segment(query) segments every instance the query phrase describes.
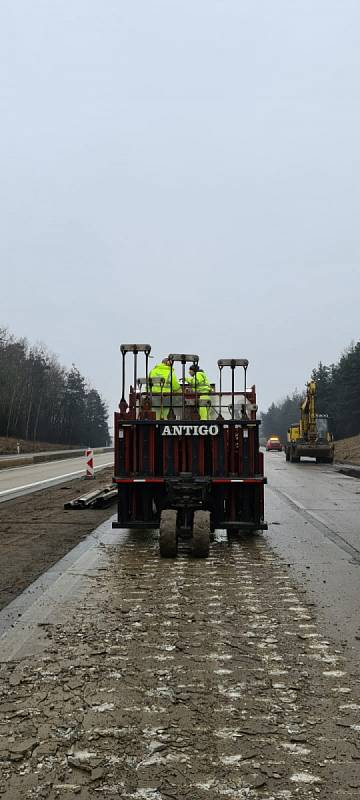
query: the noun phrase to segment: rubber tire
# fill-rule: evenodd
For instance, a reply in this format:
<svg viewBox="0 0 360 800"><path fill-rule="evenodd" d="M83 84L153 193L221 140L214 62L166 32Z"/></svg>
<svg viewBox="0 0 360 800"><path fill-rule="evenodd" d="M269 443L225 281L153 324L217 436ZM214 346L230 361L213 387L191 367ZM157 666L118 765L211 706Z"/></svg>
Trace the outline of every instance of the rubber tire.
<svg viewBox="0 0 360 800"><path fill-rule="evenodd" d="M172 510L165 510L161 512L160 525L160 556L166 558L174 558L177 554L177 544L176 521L176 511Z"/></svg>
<svg viewBox="0 0 360 800"><path fill-rule="evenodd" d="M209 556L210 542L210 512L206 511L195 511L194 515L194 519L192 543L192 551L195 558L205 558Z"/></svg>
<svg viewBox="0 0 360 800"><path fill-rule="evenodd" d="M288 449L286 449L285 452L286 457L286 461L289 462L290 460L290 454Z"/></svg>

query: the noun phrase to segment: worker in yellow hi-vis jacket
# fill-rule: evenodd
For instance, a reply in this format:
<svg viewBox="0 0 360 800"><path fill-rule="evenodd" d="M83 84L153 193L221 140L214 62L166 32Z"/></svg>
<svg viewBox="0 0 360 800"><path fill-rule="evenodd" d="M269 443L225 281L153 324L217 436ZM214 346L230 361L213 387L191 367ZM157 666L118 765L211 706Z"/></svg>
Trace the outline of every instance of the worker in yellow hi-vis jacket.
<svg viewBox="0 0 360 800"><path fill-rule="evenodd" d="M172 370L172 379L171 376L171 368L169 358L165 358L149 372L149 381L151 393L161 395L159 407L155 407L157 419L162 419L164 415L163 402L163 393L168 394L171 392L171 386L173 393L177 393L180 389L180 384L174 370ZM152 379L156 379L153 384ZM165 400L165 404L167 404L166 399Z"/></svg>
<svg viewBox="0 0 360 800"><path fill-rule="evenodd" d="M187 383L190 388L197 393L199 400L208 400L212 390L206 373L195 364L190 366L189 371L189 375L187 379ZM209 413L210 409L209 406L199 404L199 415L201 420L207 420L209 417Z"/></svg>

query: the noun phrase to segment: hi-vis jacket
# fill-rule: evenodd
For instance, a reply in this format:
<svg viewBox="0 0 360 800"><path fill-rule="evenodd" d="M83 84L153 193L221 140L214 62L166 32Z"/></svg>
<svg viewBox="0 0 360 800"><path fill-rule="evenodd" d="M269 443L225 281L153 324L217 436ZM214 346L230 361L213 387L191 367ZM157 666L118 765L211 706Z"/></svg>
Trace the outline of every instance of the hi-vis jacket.
<svg viewBox="0 0 360 800"><path fill-rule="evenodd" d="M149 378L164 378L164 383L163 387L157 384L151 387L151 382L150 385L152 393L161 393L161 391L168 393L171 391L171 368L167 364L159 363L151 370L149 374ZM172 390L174 393L179 391L180 387L176 374L173 369L172 376Z"/></svg>
<svg viewBox="0 0 360 800"><path fill-rule="evenodd" d="M196 376L188 376L187 381L188 385L195 391L196 386L196 391L202 395L211 393L211 387L208 378L203 370L198 370Z"/></svg>

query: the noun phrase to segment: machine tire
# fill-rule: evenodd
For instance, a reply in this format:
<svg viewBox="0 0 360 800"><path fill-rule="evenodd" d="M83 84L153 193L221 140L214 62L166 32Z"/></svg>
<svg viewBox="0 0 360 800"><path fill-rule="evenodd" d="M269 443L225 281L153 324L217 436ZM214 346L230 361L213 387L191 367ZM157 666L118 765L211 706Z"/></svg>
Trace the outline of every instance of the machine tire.
<svg viewBox="0 0 360 800"><path fill-rule="evenodd" d="M172 510L165 510L161 512L160 525L160 553L161 557L170 558L176 557L177 553L177 543L176 520L176 511Z"/></svg>
<svg viewBox="0 0 360 800"><path fill-rule="evenodd" d="M210 542L210 512L204 511L195 511L194 516L192 547L193 555L197 558L205 558L209 556Z"/></svg>
<svg viewBox="0 0 360 800"><path fill-rule="evenodd" d="M286 461L288 461L289 463L290 459L290 454L288 448L285 449Z"/></svg>

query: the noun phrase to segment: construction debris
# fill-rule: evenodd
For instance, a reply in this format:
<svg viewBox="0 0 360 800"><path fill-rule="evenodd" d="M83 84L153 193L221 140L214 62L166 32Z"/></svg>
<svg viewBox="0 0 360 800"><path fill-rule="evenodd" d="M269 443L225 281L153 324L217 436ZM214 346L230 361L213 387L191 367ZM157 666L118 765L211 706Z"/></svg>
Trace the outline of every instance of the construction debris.
<svg viewBox="0 0 360 800"><path fill-rule="evenodd" d="M69 501L64 504L64 509L79 509L90 508L95 509L104 508L109 506L116 502L117 496L117 485L112 484L104 488L95 490L94 490L79 497L74 498L73 500Z"/></svg>

